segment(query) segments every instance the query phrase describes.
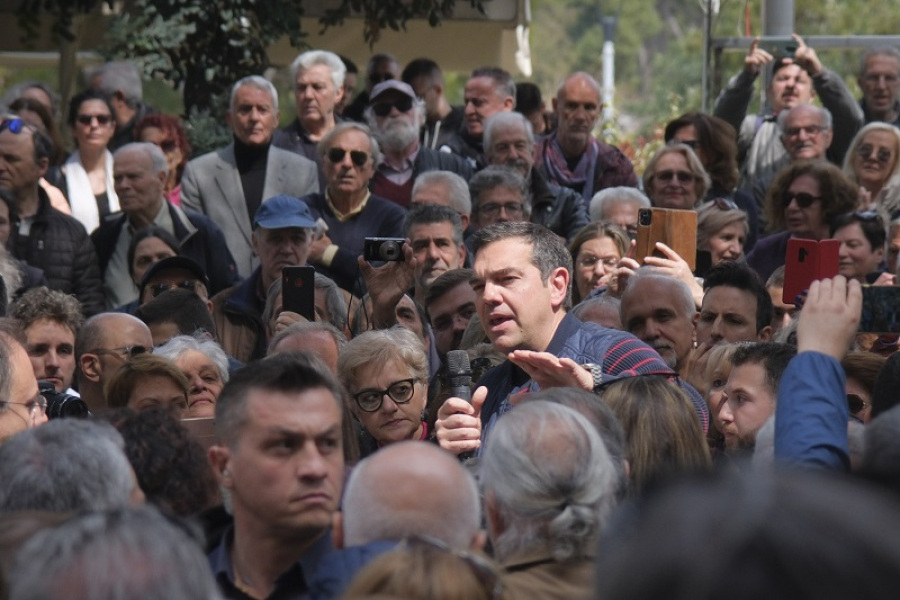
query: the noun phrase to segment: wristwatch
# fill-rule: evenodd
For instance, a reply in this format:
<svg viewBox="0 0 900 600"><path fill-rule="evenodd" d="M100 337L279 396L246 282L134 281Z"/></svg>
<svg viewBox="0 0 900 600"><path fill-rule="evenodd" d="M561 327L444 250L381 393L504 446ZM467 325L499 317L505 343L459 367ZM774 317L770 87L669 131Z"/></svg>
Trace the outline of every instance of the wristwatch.
<svg viewBox="0 0 900 600"><path fill-rule="evenodd" d="M592 392L596 393L600 391L601 386L603 382L603 373L601 365L594 363L585 363L580 366L592 374L593 382Z"/></svg>

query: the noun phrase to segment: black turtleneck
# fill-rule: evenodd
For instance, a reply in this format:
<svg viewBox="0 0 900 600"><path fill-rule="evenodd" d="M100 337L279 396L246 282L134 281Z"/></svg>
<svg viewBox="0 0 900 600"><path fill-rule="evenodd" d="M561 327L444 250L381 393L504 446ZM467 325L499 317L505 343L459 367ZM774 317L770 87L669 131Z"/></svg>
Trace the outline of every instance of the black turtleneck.
<svg viewBox="0 0 900 600"><path fill-rule="evenodd" d="M235 137L234 142L235 159L240 176L249 218L251 222L263 199L262 197L265 184L267 161L270 144L260 145L247 145Z"/></svg>

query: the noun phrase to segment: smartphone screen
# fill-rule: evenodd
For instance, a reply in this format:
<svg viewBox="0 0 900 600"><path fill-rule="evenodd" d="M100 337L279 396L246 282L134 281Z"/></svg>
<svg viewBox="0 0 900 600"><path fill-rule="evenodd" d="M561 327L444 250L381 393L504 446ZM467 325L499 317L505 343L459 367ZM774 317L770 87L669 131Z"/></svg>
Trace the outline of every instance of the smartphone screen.
<svg viewBox="0 0 900 600"><path fill-rule="evenodd" d="M314 283L315 269L310 266L291 266L282 268L283 285L282 290L282 309L299 314L312 323L315 319L315 298L314 293L315 287Z"/></svg>

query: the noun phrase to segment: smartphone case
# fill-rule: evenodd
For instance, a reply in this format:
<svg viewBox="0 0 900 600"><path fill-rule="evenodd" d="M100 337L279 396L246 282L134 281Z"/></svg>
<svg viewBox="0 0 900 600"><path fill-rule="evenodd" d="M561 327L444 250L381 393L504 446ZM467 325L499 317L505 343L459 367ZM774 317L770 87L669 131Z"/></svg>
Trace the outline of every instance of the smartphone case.
<svg viewBox="0 0 900 600"><path fill-rule="evenodd" d="M814 240L790 238L788 241L785 259L785 276L783 289L782 300L785 304L795 304L796 296L809 289L810 284L814 281L833 277L837 275L839 270L839 258L840 240L830 239L818 241Z"/></svg>
<svg viewBox="0 0 900 600"><path fill-rule="evenodd" d="M662 252L656 249L655 242L662 242L671 248L688 263L692 271L696 269L697 213L692 210L686 210L658 208L639 209L636 243L635 259L642 264L647 256L666 257Z"/></svg>

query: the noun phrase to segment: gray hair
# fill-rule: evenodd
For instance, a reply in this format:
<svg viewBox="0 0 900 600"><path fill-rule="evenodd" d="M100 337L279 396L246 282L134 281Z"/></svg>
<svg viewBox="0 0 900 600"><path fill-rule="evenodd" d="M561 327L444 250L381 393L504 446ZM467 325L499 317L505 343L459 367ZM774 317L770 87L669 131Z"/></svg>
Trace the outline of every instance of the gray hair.
<svg viewBox="0 0 900 600"><path fill-rule="evenodd" d="M168 164L165 156L160 147L155 144L147 142L132 142L122 146L114 152L113 157L115 161L128 152L143 152L151 161L151 166L154 173L164 173L168 176Z"/></svg>
<svg viewBox="0 0 900 600"><path fill-rule="evenodd" d="M866 135L873 131L880 131L886 133L892 137L899 151L900 149L900 130L891 124L877 121L866 124L857 132L850 143L845 156L842 171L854 185L858 185L858 179L853 165L859 146L861 146ZM900 186L900 160L895 162L893 171L889 176L882 189L894 189Z"/></svg>
<svg viewBox="0 0 900 600"><path fill-rule="evenodd" d="M484 77L488 78L492 80L496 97L503 99L508 98L512 98L515 105L516 91L516 87L513 79L510 73L501 68L489 66L487 67L480 67L473 70L469 79Z"/></svg>
<svg viewBox="0 0 900 600"><path fill-rule="evenodd" d="M272 101L273 109L277 112L279 109L279 96L276 88L270 81L263 77L258 75L250 75L237 81L232 88L230 96L229 106L229 110L234 111L236 95L241 88L246 86L253 87L259 90L269 93Z"/></svg>
<svg viewBox="0 0 900 600"><path fill-rule="evenodd" d="M142 79L137 66L133 63L125 61L114 61L101 65L91 72L90 78L99 77L99 90L112 97L116 92L121 92L127 105L132 108L136 108L142 105L143 99Z"/></svg>
<svg viewBox="0 0 900 600"><path fill-rule="evenodd" d="M609 307L614 310L616 314L620 314L621 310L621 299L606 293L597 296L584 298L571 310L572 315L582 320L586 320L581 316L595 308Z"/></svg>
<svg viewBox="0 0 900 600"><path fill-rule="evenodd" d="M422 342L415 333L404 327L396 326L389 329L365 331L348 342L338 358L338 377L347 390L352 390L362 369L373 364L384 365L391 361L396 361L409 367L412 375L427 382L429 372L427 355Z"/></svg>
<svg viewBox="0 0 900 600"><path fill-rule="evenodd" d="M627 286L621 296L621 309L620 313L626 332L628 327L625 317L625 309L628 304L628 295L633 292L636 283L643 281L655 281L661 284L672 287L676 291L679 307L685 317L691 319L697 311L696 304L692 292L685 282L662 272L658 267L644 266L637 270L629 279Z"/></svg>
<svg viewBox="0 0 900 600"><path fill-rule="evenodd" d="M449 171L435 170L424 172L416 177L412 192L412 197L416 196L417 191L423 188L436 185L443 185L447 188L452 208L462 215L470 216L472 211L472 204L468 184L464 178L457 174Z"/></svg>
<svg viewBox="0 0 900 600"><path fill-rule="evenodd" d="M228 357L221 345L209 337L204 331L199 336L189 335L180 335L172 338L162 345L155 348L153 354L166 358L174 362L178 360L184 352L194 351L204 354L216 366L223 384L229 380Z"/></svg>
<svg viewBox="0 0 900 600"><path fill-rule="evenodd" d="M603 189L595 194L590 201L589 212L591 221L600 221L604 220L604 209L620 204L634 204L639 208L651 208L651 203L648 197L638 189L631 187L620 186Z"/></svg>
<svg viewBox="0 0 900 600"><path fill-rule="evenodd" d="M313 332L324 332L330 335L336 346L338 355L340 355L348 342L346 336L331 323L321 322L298 322L290 325L274 336L270 342L267 349L267 355L271 355L275 349L281 342L287 338L299 335L303 335Z"/></svg>
<svg viewBox="0 0 900 600"><path fill-rule="evenodd" d="M352 472L346 485L342 505L345 545L356 546L380 540L395 540L414 535L424 535L437 538L457 550L469 549L480 527L481 504L478 488L474 478L458 461L438 447L416 441L394 443L359 463Z"/></svg>
<svg viewBox="0 0 900 600"><path fill-rule="evenodd" d="M575 79L579 79L585 82L596 92L598 99L601 97L602 90L598 81L591 75L585 72L576 72L567 77L558 85L556 93L557 99L563 99L563 89L568 82Z"/></svg>
<svg viewBox="0 0 900 600"><path fill-rule="evenodd" d="M777 118L777 124L780 132L784 135L785 129L785 125L788 119L794 114L807 110L816 113L823 127L827 129L831 130L833 125L833 117L831 111L824 107L820 107L812 104L799 104L781 112L780 112Z"/></svg>
<svg viewBox="0 0 900 600"><path fill-rule="evenodd" d="M413 120L415 130L417 133L426 122L425 104L424 100L418 97L412 98ZM382 131L378 131L376 116L371 103L365 109L363 115L366 123L375 134L377 136L385 137ZM383 147L388 148L388 140L383 139Z"/></svg>
<svg viewBox="0 0 900 600"><path fill-rule="evenodd" d="M0 100L0 106L4 107L4 110L16 100L22 97L24 92L30 89L40 89L49 99L51 104L50 111L51 115L56 122L60 122L60 116L59 112L60 104L60 97L46 82L35 80L29 80L17 84L9 88Z"/></svg>
<svg viewBox="0 0 900 600"><path fill-rule="evenodd" d="M330 149L332 144L337 137L346 131L354 129L361 132L367 136L370 144L372 165L376 165L380 163L382 159L382 154L378 143L370 128L366 124L348 121L347 122L339 123L321 138L317 147L317 154L323 161L326 160L326 155Z"/></svg>
<svg viewBox="0 0 900 600"><path fill-rule="evenodd" d="M186 527L164 517L151 506L90 513L75 517L57 526L40 531L25 543L14 564L15 577L10 580L10 598L17 600L44 598L89 598L93 600L129 600L136 597L145 600L217 600L221 597L196 535L189 535Z"/></svg>
<svg viewBox="0 0 900 600"><path fill-rule="evenodd" d="M480 195L486 191L501 187L521 193L523 201L523 213L526 218L531 214L531 195L528 183L521 173L514 168L502 165L490 165L474 175L469 182L470 195L473 202L473 213L478 212L481 202Z"/></svg>
<svg viewBox="0 0 900 600"><path fill-rule="evenodd" d="M519 128L526 134L529 144L534 144L534 137L533 128L531 122L521 113L513 111L502 111L492 115L485 120L483 138L483 146L485 154L489 157L493 155L493 137L496 130L501 129Z"/></svg>
<svg viewBox="0 0 900 600"><path fill-rule="evenodd" d="M900 50L891 46L882 46L869 49L861 56L858 73L860 78L866 74L867 70L867 63L869 58L876 56L886 56L895 59L900 66Z"/></svg>
<svg viewBox="0 0 900 600"><path fill-rule="evenodd" d="M444 223L450 223L453 231L453 241L458 246L463 243L463 231L461 219L456 211L451 207L435 205L421 205L410 208L404 223L404 235L409 239L412 227L416 225L426 225Z"/></svg>
<svg viewBox="0 0 900 600"><path fill-rule="evenodd" d="M335 88L339 88L343 85L346 74L346 67L338 55L332 52L321 50L311 50L300 54L295 58L291 65L290 69L293 86L296 89L297 76L300 71L306 71L318 65L322 65L330 68L331 78Z"/></svg>
<svg viewBox="0 0 900 600"><path fill-rule="evenodd" d="M613 506L617 483L616 468L597 431L585 417L571 408L543 401L524 403L498 420L482 458L480 478L487 503L493 501L506 528L493 542L497 558L501 561L515 552L534 546L550 548L554 559L561 562L576 556L582 556L592 550L599 528Z"/></svg>
<svg viewBox="0 0 900 600"><path fill-rule="evenodd" d="M6 412L9 408L9 404L12 387L12 379L14 375L11 365L11 361L14 348L13 344L19 344L4 332L0 332L0 413Z"/></svg>
<svg viewBox="0 0 900 600"><path fill-rule="evenodd" d="M86 510L103 510L124 506L129 503L135 485L134 472L124 452L124 439L109 423L75 419L53 420L42 426L24 431L9 439L0 449L0 512L20 510L43 510L55 512L76 512Z"/></svg>

